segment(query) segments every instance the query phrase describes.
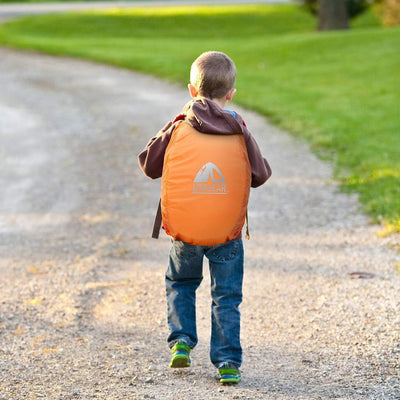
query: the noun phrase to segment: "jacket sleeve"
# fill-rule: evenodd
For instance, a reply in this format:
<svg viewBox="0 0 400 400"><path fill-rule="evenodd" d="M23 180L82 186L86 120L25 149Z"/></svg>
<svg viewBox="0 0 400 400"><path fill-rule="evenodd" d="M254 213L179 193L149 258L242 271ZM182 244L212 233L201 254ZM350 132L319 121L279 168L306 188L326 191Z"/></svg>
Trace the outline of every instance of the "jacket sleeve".
<svg viewBox="0 0 400 400"><path fill-rule="evenodd" d="M171 136L177 125L169 121L158 133L157 135L150 140L145 148L138 156L138 162L140 167L145 175L153 179L160 178L162 174L164 159L165 152L171 138Z"/></svg>
<svg viewBox="0 0 400 400"><path fill-rule="evenodd" d="M246 129L245 134L245 138L248 155L249 160L251 168L252 176L251 186L254 188L260 186L266 182L270 177L272 173L271 169L266 159L262 155L258 145L251 133Z"/></svg>

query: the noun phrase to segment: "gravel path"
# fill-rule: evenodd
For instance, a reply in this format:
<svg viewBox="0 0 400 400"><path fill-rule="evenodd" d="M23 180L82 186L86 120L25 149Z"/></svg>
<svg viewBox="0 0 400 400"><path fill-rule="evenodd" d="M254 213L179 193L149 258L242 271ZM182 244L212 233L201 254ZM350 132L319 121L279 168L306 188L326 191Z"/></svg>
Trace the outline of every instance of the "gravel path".
<svg viewBox="0 0 400 400"><path fill-rule="evenodd" d="M244 350L243 381L237 386L222 387L208 359L209 321L209 291L208 272L198 295L199 346L193 352L193 368L183 371L169 371L163 278L170 241L164 235L158 242L149 238L160 185L142 176L135 158L150 137L169 119L178 113L188 98L186 90L146 76L96 64L0 49L0 283L0 399L163 399L172 400L291 399L400 399L400 321L398 236L379 240L376 230L358 210L357 197L341 194L331 179L331 167L315 158L304 144L269 125L263 117L239 108L274 170L270 183L253 191L250 203L251 240L245 242L246 260L242 332Z"/></svg>
<svg viewBox="0 0 400 400"><path fill-rule="evenodd" d="M78 11L84 11L90 9L102 9L121 8L146 7L172 5L186 5L191 4L198 5L221 4L241 4L248 3L248 0L157 0L146 0L142 1L136 0L130 1L116 0L114 1L82 1L60 2L26 3L27 2L15 3L0 3L0 22L16 17L24 15ZM251 3L261 3L282 4L289 3L293 0L251 0Z"/></svg>

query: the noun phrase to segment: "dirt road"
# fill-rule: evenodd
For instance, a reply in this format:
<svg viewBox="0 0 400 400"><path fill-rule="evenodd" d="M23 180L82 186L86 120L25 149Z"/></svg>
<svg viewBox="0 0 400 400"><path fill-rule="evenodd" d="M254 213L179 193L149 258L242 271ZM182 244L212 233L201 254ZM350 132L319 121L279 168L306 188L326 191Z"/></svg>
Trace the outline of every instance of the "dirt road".
<svg viewBox="0 0 400 400"><path fill-rule="evenodd" d="M0 399L208 399L400 399L400 346L399 253L390 248L399 238L379 239L365 217L358 212L357 198L339 193L331 178L331 167L312 156L305 145L268 125L264 118L239 108L274 171L270 183L253 191L250 204L251 240L245 243L246 261L242 332L244 352L243 380L237 387L222 387L208 359L209 321L209 284L205 267L205 279L198 295L199 346L193 352L193 368L180 372L168 370L163 277L170 243L164 235L158 242L149 238L160 185L142 176L135 157L153 134L179 111L188 98L186 90L143 75L81 61L0 50Z"/></svg>

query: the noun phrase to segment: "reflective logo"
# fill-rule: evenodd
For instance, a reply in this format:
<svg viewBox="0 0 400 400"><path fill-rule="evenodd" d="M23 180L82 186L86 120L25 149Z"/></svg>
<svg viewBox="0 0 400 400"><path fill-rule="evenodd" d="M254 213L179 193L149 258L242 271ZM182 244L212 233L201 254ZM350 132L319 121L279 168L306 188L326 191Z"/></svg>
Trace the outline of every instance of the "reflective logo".
<svg viewBox="0 0 400 400"><path fill-rule="evenodd" d="M227 194L226 183L222 173L216 165L211 162L209 162L201 167L195 178L193 182L193 193L198 194Z"/></svg>

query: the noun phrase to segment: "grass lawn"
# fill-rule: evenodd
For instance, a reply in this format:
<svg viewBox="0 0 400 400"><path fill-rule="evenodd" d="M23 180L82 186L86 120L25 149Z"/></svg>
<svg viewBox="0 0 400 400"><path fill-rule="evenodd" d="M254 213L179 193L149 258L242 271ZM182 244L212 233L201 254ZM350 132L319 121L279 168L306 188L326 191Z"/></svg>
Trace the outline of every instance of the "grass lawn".
<svg viewBox="0 0 400 400"><path fill-rule="evenodd" d="M358 193L364 209L374 221L385 222L390 228L400 230L400 28L382 28L371 12L355 19L352 30L320 34L314 31L315 19L294 5L238 5L234 6L187 6L103 11L99 12L31 17L7 23L0 27L0 44L33 49L55 54L66 54L95 60L154 74L175 82L187 83L189 65L201 52L212 49L226 52L235 60L238 70L236 102L268 116L272 122L308 140L312 148L322 157L334 161L335 177L341 181L344 190Z"/></svg>

